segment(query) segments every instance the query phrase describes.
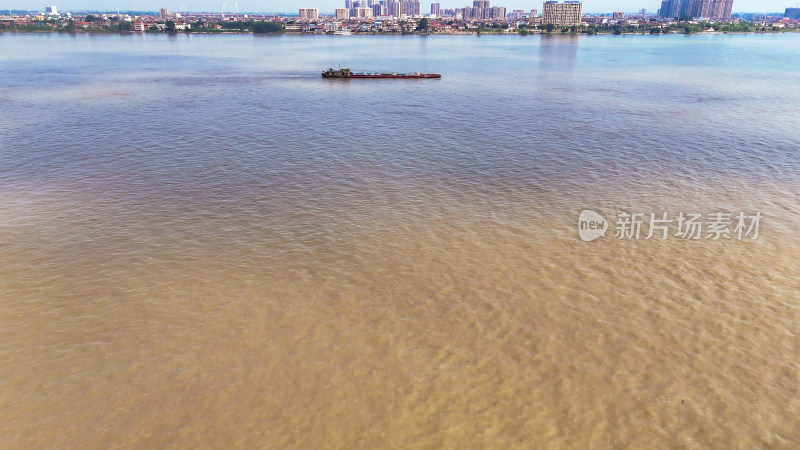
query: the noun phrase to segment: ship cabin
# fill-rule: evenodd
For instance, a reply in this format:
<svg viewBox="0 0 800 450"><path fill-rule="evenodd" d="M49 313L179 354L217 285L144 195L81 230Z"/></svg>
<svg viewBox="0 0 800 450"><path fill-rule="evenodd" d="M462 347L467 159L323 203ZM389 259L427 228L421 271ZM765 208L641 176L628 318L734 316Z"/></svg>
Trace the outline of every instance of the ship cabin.
<svg viewBox="0 0 800 450"><path fill-rule="evenodd" d="M349 78L351 74L350 68L341 68L337 70L333 69L334 68L329 68L328 70L322 73L322 76L328 78Z"/></svg>

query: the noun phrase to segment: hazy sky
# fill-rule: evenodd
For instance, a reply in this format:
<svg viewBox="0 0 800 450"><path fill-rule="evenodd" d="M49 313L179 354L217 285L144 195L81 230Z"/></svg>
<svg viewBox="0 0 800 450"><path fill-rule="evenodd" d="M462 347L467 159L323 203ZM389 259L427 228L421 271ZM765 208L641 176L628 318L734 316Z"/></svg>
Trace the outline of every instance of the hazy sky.
<svg viewBox="0 0 800 450"><path fill-rule="evenodd" d="M61 11L74 10L157 10L162 7L175 11L220 11L225 1L225 11L236 11L237 0L23 0L0 0L0 10L9 9L43 10L44 6L54 3ZM316 7L323 11L330 11L345 4L343 0L239 0L238 11L273 12L287 12L296 11L300 6ZM660 0L584 0L584 12L637 11L642 8L655 12L660 6ZM795 6L800 0L734 0L734 12L782 11L787 7ZM543 1L517 0L492 0L492 5L504 6L510 9L541 9ZM444 8L462 7L471 4L473 0L438 0ZM425 14L430 11L430 0L422 0L422 10Z"/></svg>

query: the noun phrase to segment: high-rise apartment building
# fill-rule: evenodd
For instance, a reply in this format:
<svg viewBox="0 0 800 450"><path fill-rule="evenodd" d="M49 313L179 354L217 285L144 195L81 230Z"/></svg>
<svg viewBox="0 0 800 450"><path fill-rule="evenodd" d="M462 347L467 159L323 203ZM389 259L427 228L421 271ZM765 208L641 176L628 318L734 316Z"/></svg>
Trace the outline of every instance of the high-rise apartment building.
<svg viewBox="0 0 800 450"><path fill-rule="evenodd" d="M505 7L500 6L496 6L491 8L491 17L489 18L496 20L502 20L506 19L507 12Z"/></svg>
<svg viewBox="0 0 800 450"><path fill-rule="evenodd" d="M796 20L800 19L800 8L786 8L784 17L787 18Z"/></svg>
<svg viewBox="0 0 800 450"><path fill-rule="evenodd" d="M733 0L666 0L662 2L658 15L661 17L686 17L720 19L726 19L731 17Z"/></svg>
<svg viewBox="0 0 800 450"><path fill-rule="evenodd" d="M162 8L161 10L160 8L160 16L161 20L164 20L177 19L181 17L181 14L176 12L171 13L166 9Z"/></svg>
<svg viewBox="0 0 800 450"><path fill-rule="evenodd" d="M318 9L316 8L300 8L299 11L299 15L300 19L311 20L317 20L318 18Z"/></svg>
<svg viewBox="0 0 800 450"><path fill-rule="evenodd" d="M440 17L441 10L440 3L432 3L431 6L430 10L430 14L433 16Z"/></svg>
<svg viewBox="0 0 800 450"><path fill-rule="evenodd" d="M470 18L473 19L482 19L483 17L483 0L474 0L473 5L471 9L471 14Z"/></svg>
<svg viewBox="0 0 800 450"><path fill-rule="evenodd" d="M410 16L419 16L421 13L421 2L418 0L402 0L400 6L400 14Z"/></svg>
<svg viewBox="0 0 800 450"><path fill-rule="evenodd" d="M351 17L360 18L368 18L373 17L373 9L370 7L356 7L358 8L354 8L354 13Z"/></svg>
<svg viewBox="0 0 800 450"><path fill-rule="evenodd" d="M561 3L554 1L548 1L543 4L542 21L543 24L552 24L558 26L565 26L580 25L582 16L582 2L578 1L568 1Z"/></svg>
<svg viewBox="0 0 800 450"><path fill-rule="evenodd" d="M397 0L386 0L386 14L395 17L399 17L401 13L400 6L400 2Z"/></svg>
<svg viewBox="0 0 800 450"><path fill-rule="evenodd" d="M731 13L733 0L689 0L689 15L693 17L713 18L714 19L731 18Z"/></svg>
<svg viewBox="0 0 800 450"><path fill-rule="evenodd" d="M491 10L490 1L486 0L474 0L471 12L471 18L476 19L486 19L490 18Z"/></svg>
<svg viewBox="0 0 800 450"><path fill-rule="evenodd" d="M657 15L660 17L669 18L673 18L678 16L672 14L673 2L672 0L663 0L659 9L658 10Z"/></svg>
<svg viewBox="0 0 800 450"><path fill-rule="evenodd" d="M336 20L348 20L350 17L348 8L336 8L335 12Z"/></svg>

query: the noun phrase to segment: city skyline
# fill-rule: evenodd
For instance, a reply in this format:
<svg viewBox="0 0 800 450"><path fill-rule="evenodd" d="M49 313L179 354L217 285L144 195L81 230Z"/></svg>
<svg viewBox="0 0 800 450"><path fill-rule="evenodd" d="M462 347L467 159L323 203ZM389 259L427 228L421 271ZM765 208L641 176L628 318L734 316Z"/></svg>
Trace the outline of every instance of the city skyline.
<svg viewBox="0 0 800 450"><path fill-rule="evenodd" d="M182 1L172 0L70 0L66 2L53 1L48 4L38 0L6 0L0 4L0 10L31 10L42 11L50 4L55 4L59 11L82 10L137 10L158 11L161 7L173 11L221 11L224 3L226 12L256 12L295 13L301 8L317 8L320 13L331 13L344 6L344 0L292 0L261 2L252 0L226 0L222 1L212 0L186 0ZM655 0L592 0L584 1L583 13L609 13L616 11L634 12L644 8L649 12L655 14L661 6L661 1ZM761 1L757 0L735 0L732 12L761 12L765 11L776 12L795 6L797 2L778 0ZM509 0L493 2L493 5L504 6L510 11L514 9L542 9L543 1ZM443 9L464 7L462 0L438 1ZM425 13L429 12L430 4L437 1L423 1L421 10Z"/></svg>

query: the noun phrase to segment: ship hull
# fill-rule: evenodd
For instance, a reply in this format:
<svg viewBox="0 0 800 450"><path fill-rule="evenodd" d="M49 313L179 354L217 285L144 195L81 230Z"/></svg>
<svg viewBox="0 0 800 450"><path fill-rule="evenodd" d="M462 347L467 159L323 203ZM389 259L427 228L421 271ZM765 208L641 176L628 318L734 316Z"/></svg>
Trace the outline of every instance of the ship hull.
<svg viewBox="0 0 800 450"><path fill-rule="evenodd" d="M351 74L349 78L414 78L418 79L437 78L441 78L441 74L416 74L412 75L398 74L379 74L375 75L355 74Z"/></svg>
<svg viewBox="0 0 800 450"><path fill-rule="evenodd" d="M441 78L441 74L363 74L351 73L347 75L343 75L323 73L322 78L351 79L436 79Z"/></svg>

